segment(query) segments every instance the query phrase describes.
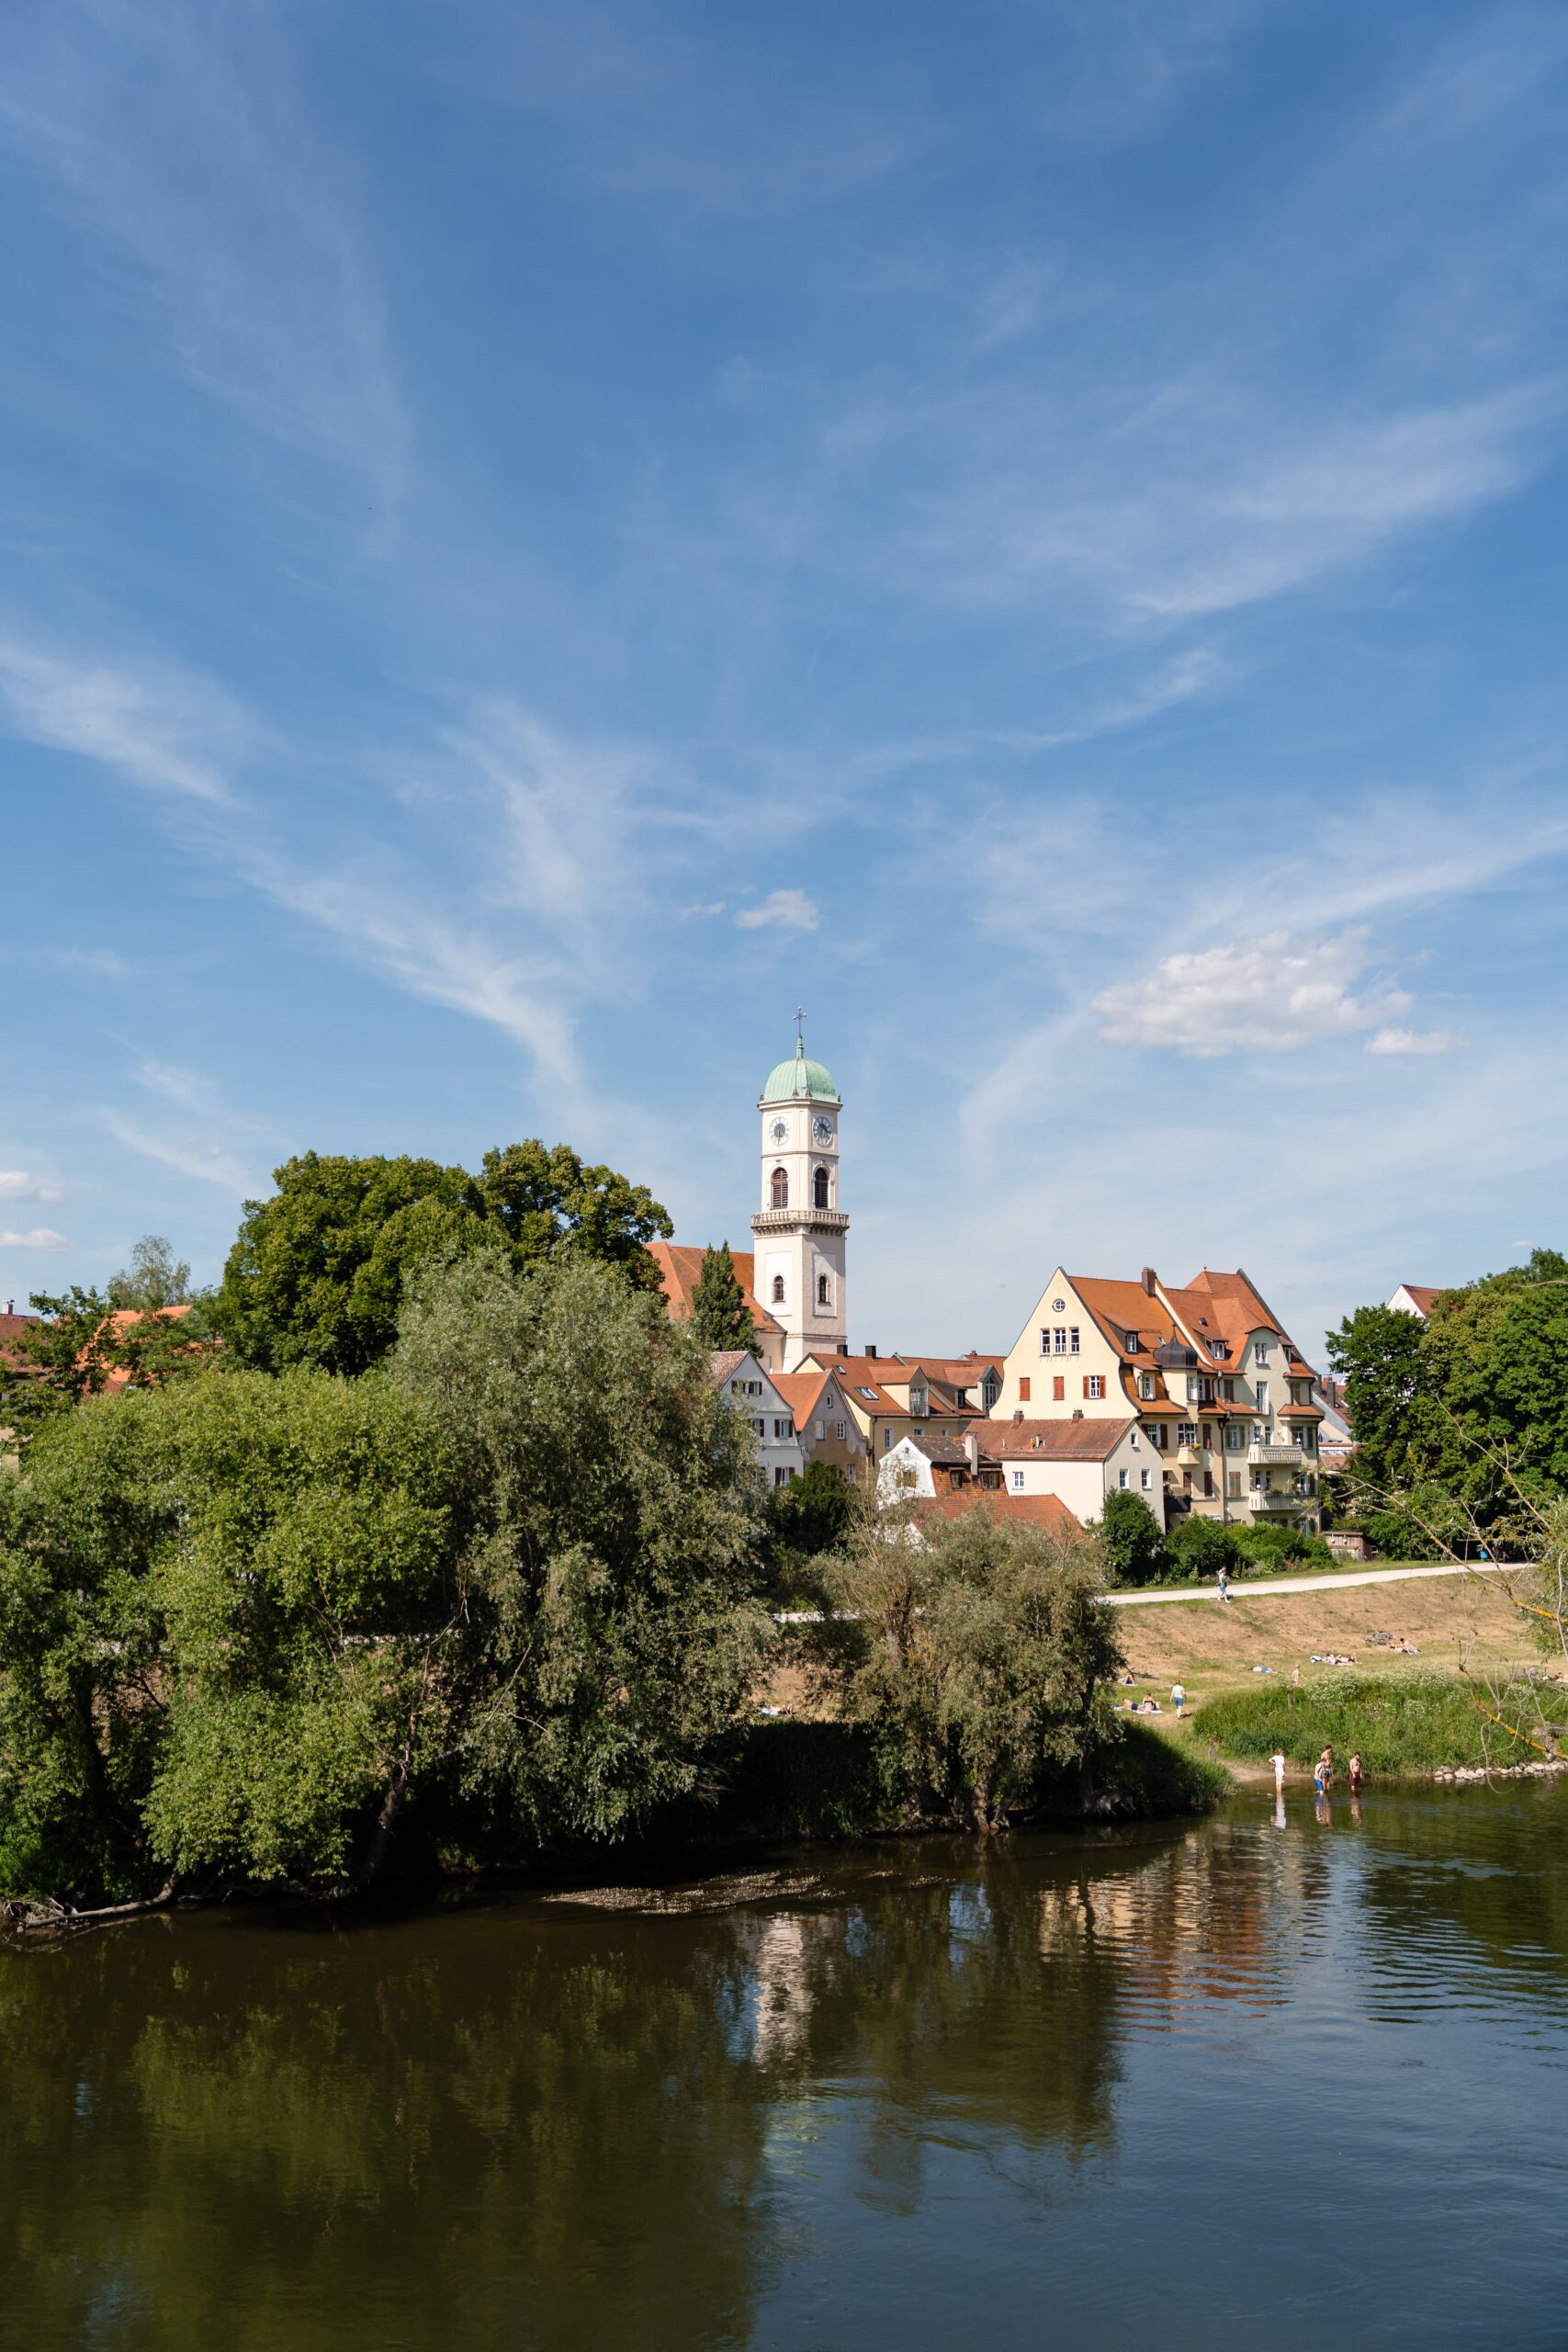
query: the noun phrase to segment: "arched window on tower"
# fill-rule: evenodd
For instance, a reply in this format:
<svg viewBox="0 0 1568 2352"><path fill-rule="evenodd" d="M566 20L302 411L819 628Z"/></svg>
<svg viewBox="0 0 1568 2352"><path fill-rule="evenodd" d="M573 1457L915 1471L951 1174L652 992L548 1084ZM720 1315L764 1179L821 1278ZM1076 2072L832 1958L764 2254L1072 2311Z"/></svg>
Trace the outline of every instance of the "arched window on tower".
<svg viewBox="0 0 1568 2352"><path fill-rule="evenodd" d="M785 1293L784 1278L781 1275L775 1275L773 1280L772 1299L773 1304L780 1305L784 1304Z"/></svg>
<svg viewBox="0 0 1568 2352"><path fill-rule="evenodd" d="M782 1167L775 1167L771 1178L771 1206L775 1209L786 1208L789 1204L789 1186L787 1171Z"/></svg>
<svg viewBox="0 0 1568 2352"><path fill-rule="evenodd" d="M814 1171L813 1185L814 1206L818 1209L827 1209L830 1205L829 1171L825 1166L818 1165Z"/></svg>
<svg viewBox="0 0 1568 2352"><path fill-rule="evenodd" d="M819 1306L826 1306L829 1304L829 1278L825 1272L818 1277L818 1302Z"/></svg>

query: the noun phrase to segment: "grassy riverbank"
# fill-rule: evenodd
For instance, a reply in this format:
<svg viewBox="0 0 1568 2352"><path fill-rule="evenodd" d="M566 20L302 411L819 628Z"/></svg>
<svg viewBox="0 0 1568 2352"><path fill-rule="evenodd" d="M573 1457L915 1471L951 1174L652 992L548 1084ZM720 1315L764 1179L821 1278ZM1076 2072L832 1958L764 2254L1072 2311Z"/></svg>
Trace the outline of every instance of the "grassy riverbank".
<svg viewBox="0 0 1568 2352"><path fill-rule="evenodd" d="M1221 1695L1201 1707L1193 1719L1193 1735L1237 1759L1266 1760L1279 1745L1292 1764L1307 1766L1328 1746L1342 1767L1349 1753L1359 1750L1369 1774L1386 1776L1531 1761L1539 1752L1487 1722L1475 1705L1470 1688L1456 1673L1432 1670L1382 1676L1344 1668L1326 1672L1299 1690L1278 1683ZM1506 1704L1501 1712L1517 1718L1534 1715L1533 1697L1520 1690L1516 1709Z"/></svg>

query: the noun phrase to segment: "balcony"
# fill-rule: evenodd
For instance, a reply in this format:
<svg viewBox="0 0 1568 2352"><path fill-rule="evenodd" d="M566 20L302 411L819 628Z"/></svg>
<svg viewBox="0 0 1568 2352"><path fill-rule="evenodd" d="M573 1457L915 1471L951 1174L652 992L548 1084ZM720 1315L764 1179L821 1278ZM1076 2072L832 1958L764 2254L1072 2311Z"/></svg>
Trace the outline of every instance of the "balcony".
<svg viewBox="0 0 1568 2352"><path fill-rule="evenodd" d="M1298 1494L1293 1488L1277 1487L1259 1487L1252 1491L1247 1498L1254 1515L1294 1513L1305 1508L1311 1498Z"/></svg>
<svg viewBox="0 0 1568 2352"><path fill-rule="evenodd" d="M1248 1467L1301 1469L1303 1458L1302 1451L1292 1443L1255 1443L1248 1447L1246 1457Z"/></svg>
<svg viewBox="0 0 1568 2352"><path fill-rule="evenodd" d="M848 1230L850 1220L847 1214L833 1209L821 1209L804 1204L799 1207L763 1210L753 1214L750 1222L753 1234L781 1233L803 1230L841 1234Z"/></svg>

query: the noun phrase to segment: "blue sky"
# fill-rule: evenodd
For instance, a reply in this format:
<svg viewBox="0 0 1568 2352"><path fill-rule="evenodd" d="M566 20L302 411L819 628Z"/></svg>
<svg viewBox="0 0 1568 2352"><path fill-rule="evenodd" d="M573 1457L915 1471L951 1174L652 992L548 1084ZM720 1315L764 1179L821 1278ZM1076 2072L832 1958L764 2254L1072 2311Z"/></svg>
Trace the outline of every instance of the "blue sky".
<svg viewBox="0 0 1568 2352"><path fill-rule="evenodd" d="M755 1095L800 1000L842 1091L852 1338L888 1347L1008 1345L1057 1258L1089 1272L1244 1264L1312 1350L1327 1320L1402 1280L1454 1281L1564 1237L1564 1051L1567 10L1323 0L844 0L777 8L626 0L312 1L19 0L0 27L0 444L5 1077L0 1101L0 1297L107 1275L153 1228L215 1276L244 1197L296 1150L412 1151L473 1164L486 1146L537 1132L649 1182L689 1239L744 1238L755 1192Z"/></svg>

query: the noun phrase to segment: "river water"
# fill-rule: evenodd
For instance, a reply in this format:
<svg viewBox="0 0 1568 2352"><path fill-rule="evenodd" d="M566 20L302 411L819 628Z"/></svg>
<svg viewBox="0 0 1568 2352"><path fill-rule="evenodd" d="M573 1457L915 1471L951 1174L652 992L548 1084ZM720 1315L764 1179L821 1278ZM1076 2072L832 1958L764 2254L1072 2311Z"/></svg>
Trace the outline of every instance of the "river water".
<svg viewBox="0 0 1568 2352"><path fill-rule="evenodd" d="M344 1927L307 1913L237 1912L131 1924L54 1948L0 1952L5 2138L0 2152L0 2342L180 2352L314 2352L314 2347L774 2347L1124 2346L1146 2335L1165 2348L1500 2346L1538 2352L1568 2345L1568 1785L1377 1793L1322 1822L1307 1802L1243 1794L1201 1827L1006 1839L989 1853L949 1840L801 1853L749 1879L507 1897Z"/></svg>

